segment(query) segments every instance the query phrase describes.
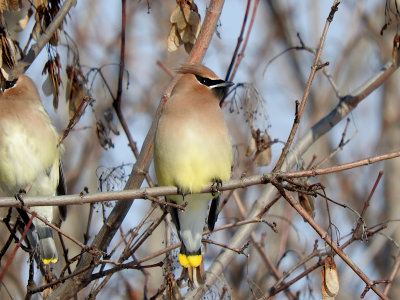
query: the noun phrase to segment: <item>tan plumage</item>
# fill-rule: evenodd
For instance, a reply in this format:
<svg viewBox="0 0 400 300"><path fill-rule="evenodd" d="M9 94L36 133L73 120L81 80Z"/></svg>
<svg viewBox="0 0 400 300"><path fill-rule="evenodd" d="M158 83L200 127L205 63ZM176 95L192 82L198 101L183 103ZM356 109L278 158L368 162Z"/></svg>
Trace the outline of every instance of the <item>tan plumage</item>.
<svg viewBox="0 0 400 300"><path fill-rule="evenodd" d="M61 169L60 162L62 150L57 146L58 136L56 129L52 126L51 121L42 104L36 86L29 77L21 75L14 87L6 90L0 95L0 186L4 192L11 196L25 190L30 196L51 196L56 194L59 183ZM34 218L35 233L38 238L39 255L45 263L57 262L57 254L51 230L40 221ZM51 222L53 218L53 207L34 207L33 209L40 215L46 218Z"/></svg>
<svg viewBox="0 0 400 300"><path fill-rule="evenodd" d="M154 154L154 164L159 185L176 186L184 193L193 193L185 196L168 196L169 200L179 204L188 203L184 212L173 210L172 215L182 241L180 260L181 264L186 267L198 267L201 262L201 239L207 211L209 200L213 199L207 224L213 229L217 214L219 195L213 196L209 194L197 194L203 187L208 186L217 181L225 181L230 178L232 161L232 148L229 134L219 103L226 87L233 85L220 79L209 69L200 65L184 65L179 71L183 75L176 85L160 119L155 137Z"/></svg>

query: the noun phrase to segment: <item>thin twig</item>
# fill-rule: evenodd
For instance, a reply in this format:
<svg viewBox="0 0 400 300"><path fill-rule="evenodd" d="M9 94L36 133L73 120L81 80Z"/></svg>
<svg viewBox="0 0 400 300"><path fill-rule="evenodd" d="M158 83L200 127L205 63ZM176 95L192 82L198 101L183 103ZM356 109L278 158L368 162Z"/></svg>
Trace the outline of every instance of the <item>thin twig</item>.
<svg viewBox="0 0 400 300"><path fill-rule="evenodd" d="M335 0L334 4L332 6L329 16L326 21L324 29L321 37L320 42L311 71L304 94L303 95L300 105L295 117L295 120L288 138L276 165L273 171L276 172L280 170L291 146L298 128L304 109L308 99L312 83L316 73L319 67L319 63L328 30L332 21L334 14L338 10L339 1Z"/></svg>
<svg viewBox="0 0 400 300"><path fill-rule="evenodd" d="M236 46L236 47L233 54L230 65L229 65L227 73L225 77L225 80L228 81L233 67L235 61L236 61L240 46L243 40L243 36L246 25L250 7L251 1L252 0L248 0L242 25L241 29Z"/></svg>
<svg viewBox="0 0 400 300"><path fill-rule="evenodd" d="M397 256L395 265L393 267L392 271L389 276L388 281L389 279L389 283L386 285L383 293L387 296L392 286L393 281L399 271L400 267L400 260Z"/></svg>
<svg viewBox="0 0 400 300"><path fill-rule="evenodd" d="M246 34L245 41L237 58L237 60L235 66L231 75L229 78L229 81L232 81L241 62L244 56L245 48L246 50L247 45L250 35L254 22L259 2L259 0L255 0L255 3L253 8L252 17Z"/></svg>

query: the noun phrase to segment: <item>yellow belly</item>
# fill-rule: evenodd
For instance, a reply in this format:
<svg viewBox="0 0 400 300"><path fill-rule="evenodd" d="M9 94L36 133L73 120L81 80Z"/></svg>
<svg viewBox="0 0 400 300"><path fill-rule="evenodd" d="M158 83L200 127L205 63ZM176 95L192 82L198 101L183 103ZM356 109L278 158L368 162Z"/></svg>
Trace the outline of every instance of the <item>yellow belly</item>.
<svg viewBox="0 0 400 300"><path fill-rule="evenodd" d="M195 193L200 191L205 186L211 184L213 180L218 179L225 181L230 179L232 159L232 148L229 136L224 140L216 139L206 135L201 135L195 130L187 129L182 135L171 137L167 140L162 137L156 140L154 160L156 173L159 185L174 186L180 187L183 191Z"/></svg>

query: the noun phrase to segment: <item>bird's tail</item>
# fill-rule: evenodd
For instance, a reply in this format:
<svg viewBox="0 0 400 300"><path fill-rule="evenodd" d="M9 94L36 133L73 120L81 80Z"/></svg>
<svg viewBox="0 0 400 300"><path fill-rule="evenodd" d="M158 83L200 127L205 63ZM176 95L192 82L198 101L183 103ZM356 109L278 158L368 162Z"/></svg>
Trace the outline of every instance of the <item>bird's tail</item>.
<svg viewBox="0 0 400 300"><path fill-rule="evenodd" d="M35 227L38 248L39 254L40 259L42 260L44 264L55 263L58 261L58 256L56 247L55 242L53 236L53 231L50 227L40 224L36 224Z"/></svg>

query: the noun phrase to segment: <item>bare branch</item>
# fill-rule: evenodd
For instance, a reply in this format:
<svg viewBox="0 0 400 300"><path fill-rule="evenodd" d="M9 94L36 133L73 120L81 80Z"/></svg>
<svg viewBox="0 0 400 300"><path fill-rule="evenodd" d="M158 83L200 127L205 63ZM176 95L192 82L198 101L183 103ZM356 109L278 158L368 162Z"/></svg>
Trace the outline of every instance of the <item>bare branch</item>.
<svg viewBox="0 0 400 300"><path fill-rule="evenodd" d="M81 194L57 196L46 197L42 196L34 197L24 197L24 205L29 206L53 206L68 205L123 200L128 201L134 199L147 199L164 206L174 207L178 209L184 210L185 206L176 205L176 204L160 200L155 197L179 194L176 187L165 187L159 187L136 189L120 191L104 192L89 194ZM368 165L382 161L395 158L400 156L400 151L379 155L341 165L325 168L275 174L268 174L254 175L224 182L222 186L219 190L221 191L232 190L240 188L245 188L250 186L269 183L275 178L285 180L292 178L311 177L333 173ZM0 207L20 207L21 203L13 197L0 198ZM209 193L213 191L213 186L211 185L202 189L200 193Z"/></svg>

